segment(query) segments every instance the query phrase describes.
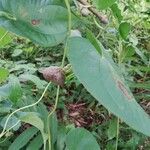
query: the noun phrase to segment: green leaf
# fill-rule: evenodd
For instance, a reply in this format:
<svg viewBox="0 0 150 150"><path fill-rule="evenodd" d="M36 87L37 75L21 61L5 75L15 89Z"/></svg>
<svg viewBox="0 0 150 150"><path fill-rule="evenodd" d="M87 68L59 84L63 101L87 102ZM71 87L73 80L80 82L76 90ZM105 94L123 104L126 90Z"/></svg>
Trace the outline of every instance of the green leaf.
<svg viewBox="0 0 150 150"><path fill-rule="evenodd" d="M68 14L67 9L61 6L57 5L51 5L55 3L54 2L50 0L51 1L45 0L44 1L38 0L13 0L9 1L5 0L1 0L0 2L1 8L0 6L0 11L3 12L0 17L0 25L7 29L8 30L17 34L21 36L26 37L33 41L34 42L44 46L53 46L63 42L67 35L68 23Z"/></svg>
<svg viewBox="0 0 150 150"><path fill-rule="evenodd" d="M99 9L106 9L112 5L117 1L115 0L93 0L94 5Z"/></svg>
<svg viewBox="0 0 150 150"><path fill-rule="evenodd" d="M108 139L109 140L113 139L116 135L117 131L117 119L115 118L116 119L112 119L109 124L109 127L107 131Z"/></svg>
<svg viewBox="0 0 150 150"><path fill-rule="evenodd" d="M114 70L113 61L111 64L109 60L107 60L105 56L101 57L93 45L87 40L83 38L76 37L69 39L68 47L69 51L68 49L69 55L68 53L69 60L73 68L74 73L89 92L103 105L111 112L120 118L133 128L138 131L142 132L146 135L150 136L150 127L146 125L150 123L150 119L149 117L136 101L133 96L128 87L123 80L118 74L118 73L115 68Z"/></svg>
<svg viewBox="0 0 150 150"><path fill-rule="evenodd" d="M112 11L114 15L118 20L118 22L121 22L123 18L122 13L121 15L121 11L116 3L112 5L111 8Z"/></svg>
<svg viewBox="0 0 150 150"><path fill-rule="evenodd" d="M148 63L147 57L145 56L144 52L140 50L136 47L135 46L135 51L137 55L141 58L143 62L147 65Z"/></svg>
<svg viewBox="0 0 150 150"><path fill-rule="evenodd" d="M25 81L31 81L38 87L36 88L43 89L44 89L46 82L42 80L40 80L40 78L34 75L30 74L23 74L19 76L20 80Z"/></svg>
<svg viewBox="0 0 150 150"><path fill-rule="evenodd" d="M6 80L9 74L9 71L8 70L4 68L0 68L0 83L1 83Z"/></svg>
<svg viewBox="0 0 150 150"><path fill-rule="evenodd" d="M9 80L9 83L4 85L1 87L0 88L0 100L7 99L11 100L14 104L15 103L18 102L21 98L23 93L22 90L20 83L18 80L19 79L14 76L11 76Z"/></svg>
<svg viewBox="0 0 150 150"><path fill-rule="evenodd" d="M44 143L44 146L46 144L47 136L44 131L44 124L40 117L39 117L37 113L32 112L28 112L30 113L27 113L27 115L24 115L24 116L20 118L20 120L26 123L28 123L32 125L38 129L39 129L42 135Z"/></svg>
<svg viewBox="0 0 150 150"><path fill-rule="evenodd" d="M136 88L143 89L150 90L150 81L146 81L148 82L135 83L137 82L130 82L128 83L131 88Z"/></svg>
<svg viewBox="0 0 150 150"><path fill-rule="evenodd" d="M15 49L12 55L12 57L16 57L22 54L23 50L19 49Z"/></svg>
<svg viewBox="0 0 150 150"><path fill-rule="evenodd" d="M12 40L12 38L10 34L8 33L7 32L4 28L0 28L0 48L5 46L11 42Z"/></svg>
<svg viewBox="0 0 150 150"><path fill-rule="evenodd" d="M10 89L8 97L13 103L17 103L21 98L23 93L22 90L20 83L17 77L13 76L10 78L10 80L9 85L10 83Z"/></svg>
<svg viewBox="0 0 150 150"><path fill-rule="evenodd" d="M16 116L12 116L9 120L7 126L6 125L6 130L10 128L14 125L19 121L20 121L17 117ZM0 123L1 127L4 127L6 121L8 117L7 115L6 117L4 117ZM17 131L21 125L21 123L20 122L12 129L15 131Z"/></svg>
<svg viewBox="0 0 150 150"><path fill-rule="evenodd" d="M122 62L129 59L130 57L131 59L131 55L132 57L135 53L135 48L133 46L129 45L123 45L123 48L119 55L120 62Z"/></svg>
<svg viewBox="0 0 150 150"><path fill-rule="evenodd" d="M131 25L130 24L126 22L122 22L119 27L119 32L121 36L124 40L126 40L128 36L131 29Z"/></svg>
<svg viewBox="0 0 150 150"><path fill-rule="evenodd" d="M40 131L44 131L44 126L43 121L39 118L37 113L31 112L28 113L19 119L22 119L20 120L26 123L28 123L34 126L40 130Z"/></svg>
<svg viewBox="0 0 150 150"><path fill-rule="evenodd" d="M67 133L66 135L66 128L62 126L63 127L60 126L57 136L56 150L64 150L66 137Z"/></svg>
<svg viewBox="0 0 150 150"><path fill-rule="evenodd" d="M12 107L12 103L11 105L10 101L6 100L5 101L1 101L0 104L0 112L1 114L5 113L9 113Z"/></svg>
<svg viewBox="0 0 150 150"><path fill-rule="evenodd" d="M102 55L102 50L100 44L99 44L97 39L95 37L93 33L89 30L87 30L87 37L93 45L98 52Z"/></svg>
<svg viewBox="0 0 150 150"><path fill-rule="evenodd" d="M7 84L6 84L0 87L0 101L4 100L2 99L7 99L8 98L11 87L9 83Z"/></svg>
<svg viewBox="0 0 150 150"><path fill-rule="evenodd" d="M30 143L26 149L27 150L38 150L42 147L43 141L41 134L38 134Z"/></svg>
<svg viewBox="0 0 150 150"><path fill-rule="evenodd" d="M27 144L31 139L38 131L39 130L34 127L32 127L25 130L25 131L18 136L10 146L8 150L19 150Z"/></svg>
<svg viewBox="0 0 150 150"><path fill-rule="evenodd" d="M56 114L55 113L50 117L49 122L50 120L49 125L51 126L49 126L51 134L51 141L53 145L56 141L57 139L57 133L58 123ZM40 116L46 126L47 122L48 112L46 107L43 103L39 103L41 104L38 104L37 108L36 106L37 111L40 115ZM45 128L46 132L48 132L48 127Z"/></svg>
<svg viewBox="0 0 150 150"><path fill-rule="evenodd" d="M100 150L100 146L98 144L96 140L91 133L87 130L83 128L77 128L72 130L67 134L66 141L66 146L68 149L69 150Z"/></svg>

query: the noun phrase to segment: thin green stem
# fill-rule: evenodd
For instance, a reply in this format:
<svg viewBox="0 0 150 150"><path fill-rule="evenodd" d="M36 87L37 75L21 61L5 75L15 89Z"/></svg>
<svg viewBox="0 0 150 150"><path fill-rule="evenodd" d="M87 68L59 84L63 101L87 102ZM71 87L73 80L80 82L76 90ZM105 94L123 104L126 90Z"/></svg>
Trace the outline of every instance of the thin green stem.
<svg viewBox="0 0 150 150"><path fill-rule="evenodd" d="M119 118L117 116L117 123L116 136L116 141L115 150L119 149L118 148L119 135Z"/></svg>
<svg viewBox="0 0 150 150"><path fill-rule="evenodd" d="M66 40L64 51L63 57L62 60L61 67L63 68L65 64L66 55L67 51L67 42L69 37L71 33L71 10L69 0L65 0L65 2L68 12L68 34ZM53 149L51 148L52 146L51 142L51 138L50 123L50 118L53 114L57 108L57 106L59 98L60 86L58 86L57 89L56 97L55 102L54 108L53 109L49 114L47 118L47 123L48 137L49 150Z"/></svg>
<svg viewBox="0 0 150 150"><path fill-rule="evenodd" d="M71 33L71 17L72 19L71 14L71 10L69 0L65 0L66 5L68 12L68 33L65 45L63 57L61 66L63 69L64 65L67 51L67 42L69 37Z"/></svg>

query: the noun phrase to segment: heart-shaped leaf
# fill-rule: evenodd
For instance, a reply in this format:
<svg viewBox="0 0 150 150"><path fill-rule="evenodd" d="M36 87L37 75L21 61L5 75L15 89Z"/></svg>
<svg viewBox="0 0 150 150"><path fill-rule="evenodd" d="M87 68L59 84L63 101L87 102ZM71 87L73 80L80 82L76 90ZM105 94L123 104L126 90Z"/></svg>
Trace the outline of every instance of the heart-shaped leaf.
<svg viewBox="0 0 150 150"><path fill-rule="evenodd" d="M52 2L54 1L42 0L44 1L38 0L10 0L12 1L5 0L1 0L0 3L0 26L2 26L10 31L15 33L21 36L26 37L32 40L32 41L44 46L53 46L58 44L62 42L65 38L67 34L68 22L68 14L67 9L61 6L57 5L51 5L56 3Z"/></svg>
<svg viewBox="0 0 150 150"><path fill-rule="evenodd" d="M87 40L83 38L78 37L74 37L69 40L68 44L69 54L68 56L71 64L72 64L73 70L75 74L88 91L103 105L111 112L113 113L124 121L129 125L134 128L134 129L143 133L146 135L150 136L150 127L147 125L150 124L150 119L149 117L136 101L133 96L128 87L119 75L119 74L114 67L113 63L110 63L110 59L109 61L105 56L100 56L100 55L93 45Z"/></svg>

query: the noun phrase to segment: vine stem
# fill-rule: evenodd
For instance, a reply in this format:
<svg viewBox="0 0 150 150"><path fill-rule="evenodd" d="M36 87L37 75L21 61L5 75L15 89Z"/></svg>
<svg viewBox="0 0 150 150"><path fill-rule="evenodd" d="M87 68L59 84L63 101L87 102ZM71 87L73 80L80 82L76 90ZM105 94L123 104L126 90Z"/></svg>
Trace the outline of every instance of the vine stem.
<svg viewBox="0 0 150 150"><path fill-rule="evenodd" d="M115 150L119 149L118 148L119 135L119 118L117 116L117 123L116 136L116 141Z"/></svg>
<svg viewBox="0 0 150 150"><path fill-rule="evenodd" d="M34 106L38 104L43 98L45 94L48 89L49 85L50 87L51 82L49 82L47 86L45 88L42 94L42 95L37 102L34 103L20 108L14 111L10 114L6 120L5 125L4 123L4 127L0 135L0 139L6 132L5 131L9 120L14 114L18 112L27 108L33 107ZM18 123L14 124L17 125L17 124ZM13 126L14 128L14 125ZM12 127L11 126L11 128L12 128ZM10 130L10 129L9 128L9 130Z"/></svg>
<svg viewBox="0 0 150 150"><path fill-rule="evenodd" d="M71 10L69 0L65 0L65 2L68 12L68 32L65 45L64 52L61 65L61 68L63 68L65 64L66 55L67 51L67 42L69 37L71 33ZM54 107L53 109L49 114L47 118L47 123L48 137L49 150L53 149L51 148L52 146L51 142L51 138L50 123L50 118L53 114L57 108L59 98L60 86L58 86L57 89L55 101Z"/></svg>

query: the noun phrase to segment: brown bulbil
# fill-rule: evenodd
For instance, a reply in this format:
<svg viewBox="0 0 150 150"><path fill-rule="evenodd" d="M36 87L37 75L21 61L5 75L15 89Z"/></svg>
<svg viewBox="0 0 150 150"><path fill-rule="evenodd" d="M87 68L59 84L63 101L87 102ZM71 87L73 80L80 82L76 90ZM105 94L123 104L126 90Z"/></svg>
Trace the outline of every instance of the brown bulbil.
<svg viewBox="0 0 150 150"><path fill-rule="evenodd" d="M46 68L41 71L40 71L43 75L43 76L45 79L46 80L50 82L50 81L54 83L63 87L64 86L65 78L65 74L62 68L56 66L52 66L47 68Z"/></svg>
<svg viewBox="0 0 150 150"><path fill-rule="evenodd" d="M36 25L40 24L40 20L33 19L32 22L31 20L32 25Z"/></svg>

